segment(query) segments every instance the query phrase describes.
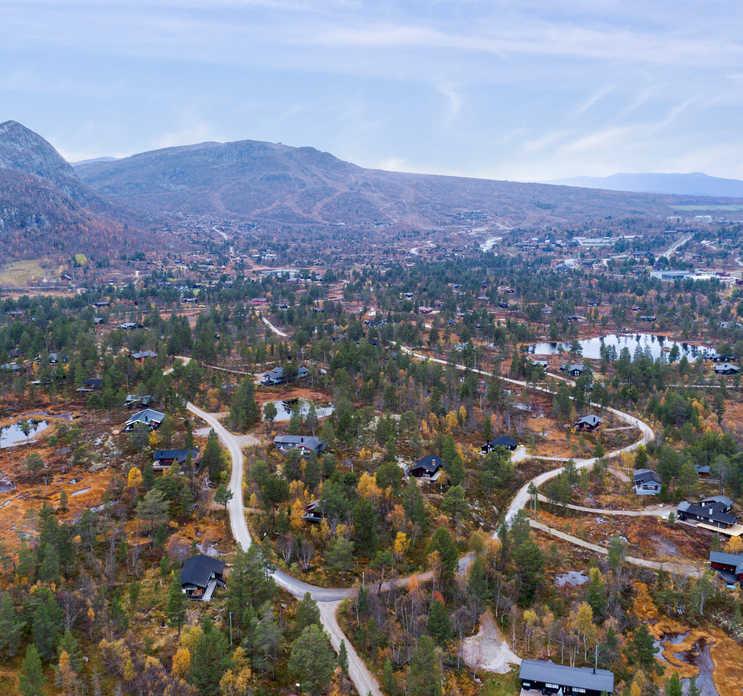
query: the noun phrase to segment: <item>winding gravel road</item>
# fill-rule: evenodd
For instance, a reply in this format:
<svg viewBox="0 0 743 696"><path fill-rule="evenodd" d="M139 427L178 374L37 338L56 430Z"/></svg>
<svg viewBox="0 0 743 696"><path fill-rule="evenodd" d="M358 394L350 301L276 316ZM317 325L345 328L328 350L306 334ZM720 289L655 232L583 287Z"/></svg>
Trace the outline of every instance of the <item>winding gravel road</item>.
<svg viewBox="0 0 743 696"><path fill-rule="evenodd" d="M277 570L272 573L273 580L281 587L300 600L308 592L318 604L323 627L328 634L335 650L339 651L341 642L345 642L348 655L349 675L360 696L384 696L376 680L357 653L338 623L336 614L340 602L354 594L354 588L324 588L311 585L295 578L281 570ZM213 429L223 445L229 452L232 462L232 468L229 489L234 493L227 506L232 534L235 540L244 551L251 546L252 541L245 517L243 497L244 457L239 437L227 430L214 414L208 413L189 402L186 409L204 421Z"/></svg>
<svg viewBox="0 0 743 696"><path fill-rule="evenodd" d="M355 588L324 588L308 584L280 570L271 573L276 583L298 599L309 593L318 604L322 624L337 652L344 641L348 655L349 675L360 696L384 696L378 683L343 632L337 620L337 611L341 601L356 594ZM230 454L232 466L229 488L234 494L227 507L233 537L243 550L248 550L252 541L245 518L243 497L244 459L240 438L226 429L214 414L208 413L188 402L187 409L211 427ZM520 488L506 510L505 519L510 525L518 512L528 505L530 498L529 489L533 485L537 488L562 473L564 465L535 477ZM633 443L608 454L604 458L617 457L651 441L655 437L652 428L638 418L613 408L606 408L616 417L640 431L641 437ZM576 545L601 554L608 553L605 548L582 540L532 520L531 526ZM490 377L494 376L492 372L478 369L417 353L412 349L398 344L401 350L415 358ZM685 575L699 574L697 569L679 564L666 564L627 557L628 562L655 570L663 569ZM552 389L505 377L500 377L503 381L525 388L553 395ZM382 590L404 586L410 578L397 578L384 583ZM575 459L576 469L591 468L599 458ZM464 573L471 560L471 553L460 558L459 571ZM265 324L277 335L285 337L285 333L262 317ZM548 373L549 377L569 383L573 381L559 375ZM431 576L429 572L416 575L421 581ZM564 462L561 458L539 457L544 460ZM593 407L600 408L599 404L591 403Z"/></svg>

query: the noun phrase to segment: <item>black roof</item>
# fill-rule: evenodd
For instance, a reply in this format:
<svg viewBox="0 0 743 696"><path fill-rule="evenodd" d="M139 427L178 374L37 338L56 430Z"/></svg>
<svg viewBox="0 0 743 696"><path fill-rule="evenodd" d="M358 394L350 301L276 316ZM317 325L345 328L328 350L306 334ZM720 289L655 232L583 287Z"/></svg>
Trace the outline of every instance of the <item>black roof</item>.
<svg viewBox="0 0 743 696"><path fill-rule="evenodd" d="M497 447L505 447L511 449L517 447L518 443L516 439L510 436L506 435L501 435L489 441L486 445L486 447L494 448Z"/></svg>
<svg viewBox="0 0 743 696"><path fill-rule="evenodd" d="M737 521L737 515L725 511L716 505L703 505L700 503L690 503L687 501L682 501L677 508L678 512L694 517L701 521L710 521L729 526L734 525Z"/></svg>
<svg viewBox="0 0 743 696"><path fill-rule="evenodd" d="M190 558L185 561L181 569L180 578L182 585L193 585L199 587L206 587L212 574L216 574L221 575L224 570L224 563L218 559L201 554Z"/></svg>
<svg viewBox="0 0 743 696"><path fill-rule="evenodd" d="M653 481L657 483L661 483L661 480L659 476L655 471L648 469L636 469L633 474L634 484L641 484L646 482Z"/></svg>
<svg viewBox="0 0 743 696"><path fill-rule="evenodd" d="M198 456L199 450L195 448L191 449L174 449L164 450L166 449L156 450L153 457L155 461L168 460L176 460L180 462L185 462L190 455L193 460Z"/></svg>
<svg viewBox="0 0 743 696"><path fill-rule="evenodd" d="M421 469L427 473L432 474L436 473L442 465L442 461L441 458L435 455L428 455L415 462L415 464L409 469L412 471Z"/></svg>
<svg viewBox="0 0 743 696"><path fill-rule="evenodd" d="M564 686L576 687L611 694L614 689L614 675L611 671L599 669L571 667L540 660L525 660L521 663L519 676L521 680L534 681L544 683L554 683Z"/></svg>

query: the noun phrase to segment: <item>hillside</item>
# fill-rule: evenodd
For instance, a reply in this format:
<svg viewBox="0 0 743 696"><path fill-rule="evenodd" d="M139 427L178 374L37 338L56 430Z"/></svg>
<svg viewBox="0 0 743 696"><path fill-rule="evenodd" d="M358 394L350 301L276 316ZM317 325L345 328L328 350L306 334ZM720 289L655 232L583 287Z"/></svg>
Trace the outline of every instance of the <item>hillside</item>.
<svg viewBox="0 0 743 696"><path fill-rule="evenodd" d="M45 139L14 120L0 124L0 237L4 244L4 255L9 258L37 257L52 254L67 254L82 250L93 256L106 256L111 248L122 245L122 218L111 204L81 182L74 170Z"/></svg>
<svg viewBox="0 0 743 696"><path fill-rule="evenodd" d="M82 180L97 192L119 204L150 215L164 211L242 217L260 221L288 224L389 224L438 227L460 223L474 211L511 225L591 221L611 216L654 216L670 214L671 197L589 190L581 188L454 177L398 173L365 169L309 147L296 148L278 144L245 140L231 143L211 142L148 152L122 159L81 164L75 169Z"/></svg>
<svg viewBox="0 0 743 696"><path fill-rule="evenodd" d="M578 177L561 181L557 183L565 185L608 190L682 195L743 198L743 181L710 176L703 173L619 173L604 177Z"/></svg>

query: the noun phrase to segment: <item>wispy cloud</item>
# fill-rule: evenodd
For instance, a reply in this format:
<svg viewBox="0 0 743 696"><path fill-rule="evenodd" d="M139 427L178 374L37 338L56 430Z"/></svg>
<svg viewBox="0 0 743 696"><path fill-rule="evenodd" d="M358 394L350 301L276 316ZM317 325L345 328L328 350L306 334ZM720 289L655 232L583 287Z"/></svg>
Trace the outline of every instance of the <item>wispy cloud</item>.
<svg viewBox="0 0 743 696"><path fill-rule="evenodd" d="M435 84L436 91L444 98L445 105L444 116L444 123L448 125L452 123L457 118L461 112L463 104L463 98L459 89L453 84L449 82L444 82Z"/></svg>
<svg viewBox="0 0 743 696"><path fill-rule="evenodd" d="M587 112L595 105L614 90L614 85L605 85L596 90L576 106L574 113L576 116L581 115Z"/></svg>

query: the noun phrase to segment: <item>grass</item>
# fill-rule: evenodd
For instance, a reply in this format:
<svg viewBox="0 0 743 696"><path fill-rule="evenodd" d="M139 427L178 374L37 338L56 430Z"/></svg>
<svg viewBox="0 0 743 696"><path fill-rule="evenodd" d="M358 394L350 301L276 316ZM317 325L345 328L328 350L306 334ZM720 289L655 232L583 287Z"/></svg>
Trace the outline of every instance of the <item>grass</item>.
<svg viewBox="0 0 743 696"><path fill-rule="evenodd" d="M17 287L29 285L33 281L37 281L44 277L45 272L38 258L33 260L24 260L12 262L0 268L0 285Z"/></svg>

